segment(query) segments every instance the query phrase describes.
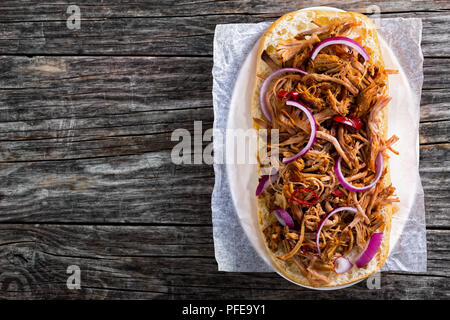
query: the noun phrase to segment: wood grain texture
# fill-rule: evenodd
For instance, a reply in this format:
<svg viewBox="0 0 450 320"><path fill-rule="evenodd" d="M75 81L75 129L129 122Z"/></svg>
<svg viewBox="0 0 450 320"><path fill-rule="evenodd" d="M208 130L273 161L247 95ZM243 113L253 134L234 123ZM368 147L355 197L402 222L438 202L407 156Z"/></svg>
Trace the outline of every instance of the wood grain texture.
<svg viewBox="0 0 450 320"><path fill-rule="evenodd" d="M211 224L210 197L214 183L214 172L209 165L176 165L170 162L170 150L137 155L58 161L36 161L0 164L0 173L3 178L0 182L0 221L23 222L94 223L150 223ZM420 169L422 182L424 187L427 213L427 226L432 227L450 227L450 220L447 213L449 206L449 145L434 145L421 147ZM170 194L170 202L165 198Z"/></svg>
<svg viewBox="0 0 450 320"><path fill-rule="evenodd" d="M210 200L214 182L214 173L210 165L186 165L178 166L170 162L170 150L137 155L93 158L65 161L41 161L0 164L0 171L2 178L0 182L0 217L1 221L84 223L137 223L200 224L211 224Z"/></svg>
<svg viewBox="0 0 450 320"><path fill-rule="evenodd" d="M56 160L128 154L156 151L171 147L170 132L177 128L192 130L194 120L202 121L204 131L212 126L213 114L211 103L211 71L212 63L211 58L111 57L36 57L32 58L3 56L0 60L0 118L0 161L33 161L39 159ZM422 99L425 104L422 114L421 144L448 143L448 94L450 87L447 75L450 70L446 59L426 59L424 89Z"/></svg>
<svg viewBox="0 0 450 320"><path fill-rule="evenodd" d="M170 162L170 149L176 142L171 142L171 131L182 127L193 133L193 121L203 121L203 131L212 127L213 113L211 102L211 58L159 57L27 57L4 56L0 61L0 138L0 161L8 172L0 185L2 211L0 217L3 221L108 222L161 223L210 223L210 194L214 183L212 167L206 166L176 166ZM432 145L421 158L422 179L426 190L435 190L432 194L426 194L428 224L450 226L450 221L445 213L448 206L448 198L444 175L436 172L447 172L448 144L448 95L450 84L446 76L449 67L439 59L426 59L424 87L422 101L427 106L422 111L421 142ZM168 208L164 208L166 190L172 190L174 199ZM97 168L96 177L92 177L92 167ZM442 73L433 66L439 63ZM437 89L442 95L433 94Z"/></svg>
<svg viewBox="0 0 450 320"><path fill-rule="evenodd" d="M211 227L125 226L11 225L0 225L2 237L0 260L0 284L2 288L0 298L77 298L84 297L116 299L124 297L133 298L178 299L188 298L193 299L256 299L313 299L324 298L333 299L402 298L406 299L429 298L449 298L449 267L446 243L450 240L450 232L446 230L428 230L429 271L425 274L382 273L380 290L369 290L364 281L348 289L328 292L318 292L300 288L272 273L228 273L218 272L214 257ZM81 290L69 290L66 286L66 270L69 265L78 265L81 270Z"/></svg>
<svg viewBox="0 0 450 320"><path fill-rule="evenodd" d="M230 1L108 1L80 0L76 3L81 9L81 30L69 30L66 25L68 1L48 2L30 0L25 3L7 0L0 4L0 298L121 299L209 299L213 298L332 299L395 299L450 298L448 244L450 233L450 172L450 107L450 45L450 1L320 1ZM420 145L420 172L425 195L428 249L428 272L423 274L382 273L381 290L368 290L365 282L344 290L324 293L302 289L270 273L219 273L214 257L210 202L214 181L214 171L210 165L175 165L170 160L172 130L183 127L193 134L194 121L203 121L202 133L212 126L212 44L215 26L219 23L242 23L274 20L284 13L312 5L327 5L370 14L370 5L379 5L382 17L419 17L423 20L424 85L421 102ZM82 290L68 290L66 285L68 265L79 265L82 272Z"/></svg>
<svg viewBox="0 0 450 320"><path fill-rule="evenodd" d="M0 23L0 54L43 55L136 55L159 56L212 56L214 28L217 24L234 23L251 23L276 20L280 14L261 15L235 13L231 14L203 14L199 16L175 16L168 19L164 17L125 17L82 20L80 30L67 28L66 21L68 15L62 12L59 20L24 21ZM386 14L381 17L417 17L422 19L423 29L422 49L425 56L450 56L450 49L446 45L450 39L446 26L450 23L450 11L439 11L434 13L413 12Z"/></svg>
<svg viewBox="0 0 450 320"><path fill-rule="evenodd" d="M175 1L137 0L130 2L104 1L100 2L93 0L79 0L75 3L80 7L83 17L87 19L100 18L170 17L181 16L219 15L242 14L253 15L258 14L279 15L306 7L319 6L330 6L363 13L372 13L370 6L376 5L380 7L381 13L428 12L450 10L450 4L445 0L434 0L394 1L384 0L372 1L364 0L360 1L354 0L339 1L335 0L289 1L254 0L239 1L235 0L221 1L197 1L185 0ZM12 0L2 1L0 16L0 21L36 21L63 20L68 16L66 12L68 4L74 4L69 1L59 1L55 3L42 3L36 0L27 1L27 6Z"/></svg>

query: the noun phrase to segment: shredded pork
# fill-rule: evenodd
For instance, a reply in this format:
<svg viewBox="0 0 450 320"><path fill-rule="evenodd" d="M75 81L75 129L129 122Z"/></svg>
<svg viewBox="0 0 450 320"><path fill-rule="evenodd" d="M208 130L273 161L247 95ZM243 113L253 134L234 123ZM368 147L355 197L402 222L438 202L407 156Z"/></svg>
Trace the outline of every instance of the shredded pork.
<svg viewBox="0 0 450 320"><path fill-rule="evenodd" d="M380 180L372 189L358 193L350 191L341 186L334 171L335 162L338 156L342 157L342 172L354 186L367 186L374 178L376 157L380 151L387 160L387 150L397 153L391 146L399 139L395 136L385 141L380 118L383 110L391 99L383 94L387 81L387 74L393 74L396 70L384 70L370 61L364 61L355 50L343 45L333 45L324 48L312 62L309 58L314 45L326 38L336 36L345 36L360 24L350 19L335 19L327 25L316 23L317 28L299 33L295 38L281 41L276 48L277 63L264 51L261 58L274 70L285 67L295 67L307 71L308 75L285 75L276 80L265 97L273 120L271 124L265 119L253 119L260 128L280 129L280 147L281 157L293 156L307 144L311 130L309 123L300 110L285 104L287 98L277 94L282 90L288 92L297 91L298 101L308 107L315 117L317 124L317 139L312 148L302 157L288 164L281 163L277 180L261 194L270 211L280 205L293 217L295 228L283 227L276 221L263 231L271 250L275 252L281 248L285 254L277 257L284 261L292 260L314 287L330 283L329 274L334 271L333 262L337 257L346 255L354 249L361 251L373 233L384 229L385 219L381 209L385 205L399 200L393 196L395 189L391 186L384 187L382 181L387 169L384 169ZM343 206L351 206L359 211L355 214L345 211L335 215L324 224L317 245L315 236L320 222L331 210ZM332 120L337 115L344 117L357 117L363 125L360 131ZM291 201L294 191L301 188L312 190L319 200L311 205L314 195L310 192L297 194L304 202ZM321 254L316 250L320 246Z"/></svg>

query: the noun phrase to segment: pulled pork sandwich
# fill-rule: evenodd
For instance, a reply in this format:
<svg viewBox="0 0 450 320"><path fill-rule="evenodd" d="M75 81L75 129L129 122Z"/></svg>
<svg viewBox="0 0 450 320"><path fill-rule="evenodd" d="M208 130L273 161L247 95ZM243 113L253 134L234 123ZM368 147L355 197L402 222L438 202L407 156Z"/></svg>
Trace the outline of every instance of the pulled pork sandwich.
<svg viewBox="0 0 450 320"><path fill-rule="evenodd" d="M398 153L391 147L398 139L395 135L387 138L387 107L391 99L388 95L388 74L397 72L385 68L375 27L371 20L359 13L310 10L293 12L285 15L272 24L260 41L255 88L252 103L252 116L255 129L279 130L279 169L273 175L261 175L263 164L259 165L260 181L256 194L258 201L258 219L272 263L285 277L299 284L316 287L332 287L351 283L370 276L380 269L385 262L389 251L389 237L393 202L398 202L389 178L388 151ZM274 146L269 141L266 151L269 155Z"/></svg>

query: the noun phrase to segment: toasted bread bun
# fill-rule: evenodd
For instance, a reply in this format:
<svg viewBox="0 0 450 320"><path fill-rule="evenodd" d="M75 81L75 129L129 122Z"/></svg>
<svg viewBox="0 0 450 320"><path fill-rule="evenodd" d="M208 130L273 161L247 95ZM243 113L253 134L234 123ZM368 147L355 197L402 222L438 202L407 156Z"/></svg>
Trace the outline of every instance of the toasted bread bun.
<svg viewBox="0 0 450 320"><path fill-rule="evenodd" d="M260 58L264 49L274 61L278 61L274 51L280 40L291 39L300 32L309 30L317 27L312 20L326 24L334 18L339 17L352 17L362 23L347 36L353 39L358 38L361 45L365 48L374 64L384 68L379 41L375 26L371 20L362 14L351 12L342 12L311 10L297 11L286 14L273 23L260 40L257 56L256 75L252 103L252 117L264 119L259 102L259 94L263 79L271 73L271 68ZM380 210L385 217L385 226L382 244L375 257L370 261L368 265L362 268L353 267L350 271L343 274L338 274L331 272L327 275L330 280L326 287L340 286L356 282L370 276L379 271L386 261L389 251L389 238L391 226L392 205L386 205ZM284 262L276 257L287 253L281 245L277 252L271 252L266 241L266 249L276 270L291 281L304 286L311 286L310 282L300 271L291 258ZM258 198L257 213L261 232L276 220L273 215L268 209L263 198ZM381 113L381 124L385 140L387 137L387 106ZM385 157L384 165L387 171L381 183L385 186L390 185L389 163ZM348 258L354 258L358 253L353 251ZM383 94L388 95L388 89L386 85ZM258 124L253 122L254 129L259 129Z"/></svg>

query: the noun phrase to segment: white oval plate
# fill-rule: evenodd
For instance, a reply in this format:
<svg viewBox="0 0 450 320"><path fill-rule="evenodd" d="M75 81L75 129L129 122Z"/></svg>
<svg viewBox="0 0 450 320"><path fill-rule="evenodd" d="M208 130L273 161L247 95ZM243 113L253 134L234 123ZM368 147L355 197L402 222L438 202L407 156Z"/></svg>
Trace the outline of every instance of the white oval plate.
<svg viewBox="0 0 450 320"><path fill-rule="evenodd" d="M407 128L412 119L405 107L413 102L413 96L406 77L395 56L384 40L380 36L380 43L386 68L399 70L399 75L390 76L389 82L390 92L392 99L389 106L388 130L390 135L394 132L400 138L401 144L395 145L401 155L390 158L391 178L393 184L396 188L396 194L400 200L399 209L393 218L390 239L390 250L396 244L401 234L409 214L414 198L415 185L401 183L402 178L417 170L418 160L417 137L408 133L408 130L397 130L398 127ZM257 219L257 206L255 192L258 183L257 164L227 164L227 171L233 202L241 225L254 248L266 263L277 273L291 282L303 287L319 290L333 290L348 287L359 282L328 288L315 288L299 284L287 278L274 267L267 253L262 235L260 231ZM230 105L230 111L227 126L227 130L241 129L246 130L253 128L251 113L251 100L256 70L256 65L258 41L248 55L239 73L234 89ZM344 11L339 9L328 7L313 7L302 10L317 9L335 11ZM255 152L249 154L253 163L256 163Z"/></svg>

